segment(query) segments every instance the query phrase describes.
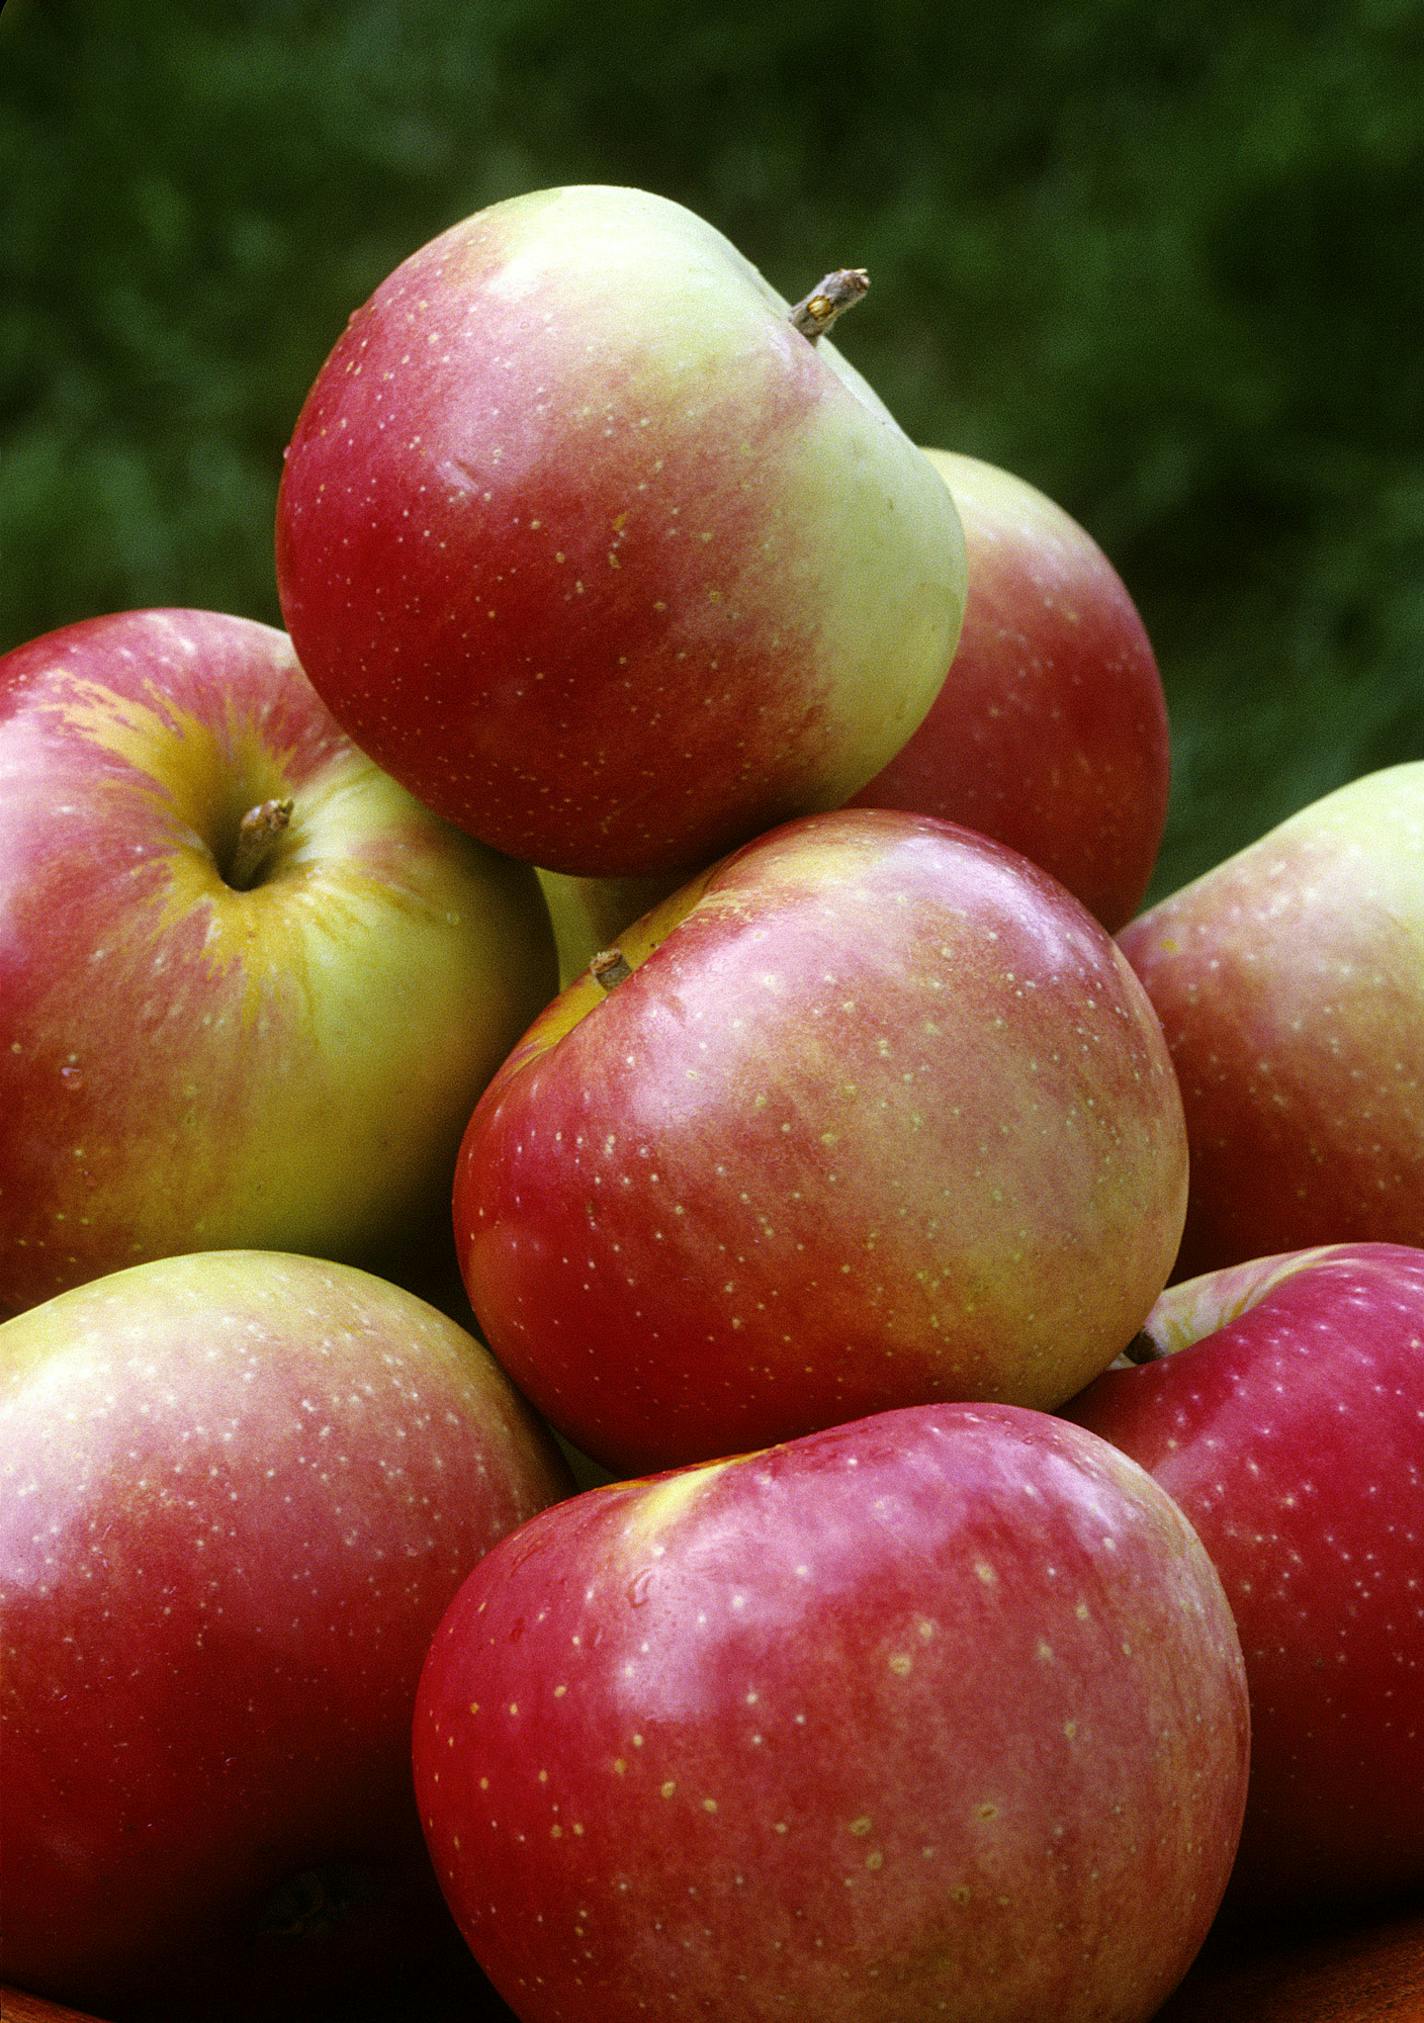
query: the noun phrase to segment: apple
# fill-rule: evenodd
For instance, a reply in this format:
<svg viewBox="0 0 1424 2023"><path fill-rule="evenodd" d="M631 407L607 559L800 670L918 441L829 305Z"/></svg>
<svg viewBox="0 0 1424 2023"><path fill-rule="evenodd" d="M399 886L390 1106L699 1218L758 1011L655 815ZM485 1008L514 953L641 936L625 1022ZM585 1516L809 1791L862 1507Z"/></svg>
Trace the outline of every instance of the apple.
<svg viewBox="0 0 1424 2023"><path fill-rule="evenodd" d="M387 1264L443 1224L460 1134L479 1090L555 986L552 940L532 870L497 858L430 814L350 744L306 682L283 634L237 617L179 610L122 613L69 626L0 657L0 1313L17 1310L111 1270L165 1253L253 1245Z"/></svg>
<svg viewBox="0 0 1424 2023"><path fill-rule="evenodd" d="M1222 1577L1242 1638L1254 1716L1251 1785L1232 1899L1252 1905L1424 1893L1424 1251L1400 1245L1325 1246L1210 1273L1166 1291L1146 1324L1143 1366L1106 1372L1065 1410L1144 1465L1187 1513Z"/></svg>
<svg viewBox="0 0 1424 2023"><path fill-rule="evenodd" d="M1165 1281L1179 1240L1186 1188L1184 1129L1174 1079L1152 1008L1111 939L1058 883L1006 847L949 824L896 811L849 810L791 822L713 867L629 930L602 976L583 976L535 1021L476 1106L457 1162L455 1245L481 1331L515 1381L577 1448L616 1470L665 1467L791 1436L880 1409L969 1396L1051 1408L1081 1388L1133 1337Z"/></svg>
<svg viewBox="0 0 1424 2023"><path fill-rule="evenodd" d="M836 309L834 284L860 275L831 276L794 311L714 228L680 206L639 190L588 186L534 192L487 208L414 253L355 314L310 391L288 451L277 516L277 566L283 613L311 679L349 735L431 807L502 851L561 872L626 876L703 863L785 817L840 804L904 744L942 684L963 613L964 544L947 490L860 376L819 335Z"/></svg>
<svg viewBox="0 0 1424 2023"><path fill-rule="evenodd" d="M409 1724L421 1662L446 1605L483 1551L570 1486L552 1445L479 1344L413 1295L352 1268L296 1256L232 1251L156 1260L68 1292L0 1327L0 1569L7 1651L0 1714L6 1804L0 1871L6 1915L0 1978L122 2018L314 2015L320 1996L410 1974L447 1925L425 1858L409 1785Z"/></svg>
<svg viewBox="0 0 1424 2023"><path fill-rule="evenodd" d="M1147 889L1165 824L1170 769L1168 723L1160 675L1147 633L1121 578L1093 538L1060 507L1020 477L971 457L931 449L926 454L954 495L966 543L968 593L962 629L949 676L924 721L901 751L853 798L852 805L896 807L955 820L1017 848L1064 883L1111 932L1131 918Z"/></svg>
<svg viewBox="0 0 1424 2023"><path fill-rule="evenodd" d="M1366 1241L1424 1245L1424 760L1360 777L1315 803L1131 923L1119 939L1159 1012L1181 1085L1191 1151L1191 1195L1179 1277L1219 1267L1322 1243Z"/></svg>
<svg viewBox="0 0 1424 2023"><path fill-rule="evenodd" d="M1139 1468L1081 1429L1017 1407L936 1405L883 1414L758 1453L587 1493L538 1517L480 1562L444 1616L420 1680L413 1733L417 1802L434 1863L454 1916L488 1975L526 2023L699 2014L752 2023L790 2015L837 2023L1023 2023L1026 2018L1146 2020L1181 1977L1205 1934L1227 1880L1245 1798L1249 1723L1240 1646L1218 1578L1184 1516Z"/></svg>

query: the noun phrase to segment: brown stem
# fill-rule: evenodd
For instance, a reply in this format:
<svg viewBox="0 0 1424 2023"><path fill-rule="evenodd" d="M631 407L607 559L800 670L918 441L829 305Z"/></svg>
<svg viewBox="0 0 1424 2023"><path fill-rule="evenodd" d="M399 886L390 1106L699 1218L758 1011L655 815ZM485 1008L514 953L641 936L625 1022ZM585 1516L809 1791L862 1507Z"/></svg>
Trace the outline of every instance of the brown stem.
<svg viewBox="0 0 1424 2023"><path fill-rule="evenodd" d="M226 881L234 890L247 890L257 883L270 858L273 846L289 825L294 805L292 800L273 798L251 808L242 816Z"/></svg>
<svg viewBox="0 0 1424 2023"><path fill-rule="evenodd" d="M590 974L604 991L610 991L632 974L632 969L619 949L615 947L595 953L589 965Z"/></svg>
<svg viewBox="0 0 1424 2023"><path fill-rule="evenodd" d="M1145 1329L1138 1332L1121 1353L1135 1365L1140 1365L1164 1358L1167 1353Z"/></svg>
<svg viewBox="0 0 1424 2023"><path fill-rule="evenodd" d="M829 274L805 297L791 309L789 321L812 345L831 328L840 316L864 296L870 284L866 269L839 269Z"/></svg>

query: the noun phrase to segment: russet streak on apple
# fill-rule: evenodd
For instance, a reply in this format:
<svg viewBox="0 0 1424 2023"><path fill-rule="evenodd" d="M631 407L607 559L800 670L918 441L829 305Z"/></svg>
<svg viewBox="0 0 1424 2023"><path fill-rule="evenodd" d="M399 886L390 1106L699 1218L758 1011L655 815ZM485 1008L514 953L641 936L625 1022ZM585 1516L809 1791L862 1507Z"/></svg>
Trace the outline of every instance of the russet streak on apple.
<svg viewBox="0 0 1424 2023"><path fill-rule="evenodd" d="M355 740L433 807L504 851L565 871L629 873L701 863L786 816L839 803L910 735L944 678L963 609L963 541L949 495L867 386L827 343L813 346L787 321L787 305L717 233L676 206L637 192L589 188L539 193L482 211L410 257L354 317L311 391L290 446L278 512L278 572L285 618L313 682Z"/></svg>
<svg viewBox="0 0 1424 2023"><path fill-rule="evenodd" d="M930 818L858 809L790 824L723 862L621 939L633 973L606 995L586 977L544 1012L503 1067L470 1120L456 1180L455 1233L473 1306L505 1367L576 1445L617 1467L668 1466L933 1396L989 1395L1052 1406L1098 1372L1136 1331L1167 1275L1178 1238L1186 1181L1179 1104L1155 1017L1111 940L1072 898L1014 852Z"/></svg>
<svg viewBox="0 0 1424 2023"><path fill-rule="evenodd" d="M1202 1939L1225 1881L1245 1790L1246 1704L1239 1649L1219 1584L1189 1527L1142 1473L1055 1420L1012 1408L945 1406L898 1412L673 1477L597 1490L538 1518L477 1568L445 1616L423 1673L414 1728L418 1804L442 1886L479 1959L527 2023L694 2013L737 2023L816 2015L834 2023L914 2023L938 2015L1000 2023L1047 2015L1140 2023L1158 2007Z"/></svg>

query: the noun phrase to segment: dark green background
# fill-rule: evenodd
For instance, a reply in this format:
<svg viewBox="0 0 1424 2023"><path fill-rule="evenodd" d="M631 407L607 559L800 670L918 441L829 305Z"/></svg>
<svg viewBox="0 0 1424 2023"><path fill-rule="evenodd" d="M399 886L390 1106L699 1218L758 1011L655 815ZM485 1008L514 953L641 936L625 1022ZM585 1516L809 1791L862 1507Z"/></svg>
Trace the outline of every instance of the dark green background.
<svg viewBox="0 0 1424 2023"><path fill-rule="evenodd" d="M789 7L499 0L9 0L0 29L0 647L90 612L145 603L198 603L276 619L269 530L281 451L306 388L348 314L403 255L466 212L507 193L573 179L640 183L691 204L723 229L792 297L835 263L867 264L876 285L843 340L914 437L1006 463L1053 494L1098 535L1133 591L1157 645L1174 721L1176 766L1171 825L1155 889L1164 891L1345 777L1424 750L1424 21L1417 0L1297 8L1085 0L1058 7L835 0Z"/></svg>

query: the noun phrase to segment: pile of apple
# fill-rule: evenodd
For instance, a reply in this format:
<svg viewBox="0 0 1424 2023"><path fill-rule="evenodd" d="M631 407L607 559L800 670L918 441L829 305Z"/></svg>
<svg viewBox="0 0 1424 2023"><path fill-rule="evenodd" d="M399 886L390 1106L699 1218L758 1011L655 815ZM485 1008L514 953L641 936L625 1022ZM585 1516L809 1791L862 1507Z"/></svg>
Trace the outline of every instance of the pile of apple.
<svg viewBox="0 0 1424 2023"><path fill-rule="evenodd" d="M842 270L791 309L708 225L651 195L586 187L498 204L415 253L351 319L298 419L280 491L276 564L288 638L236 617L168 609L76 622L0 659L0 1312L5 1978L128 2023L236 2014L320 2020L455 1946L471 2016L487 1998L449 1919L522 2023L821 2017L828 2023L1150 2018L1218 1916L1424 1891L1424 763L1356 780L1138 919L1166 811L1167 724L1153 652L1121 580L1081 528L1014 476L914 446L826 336L866 279Z"/></svg>

